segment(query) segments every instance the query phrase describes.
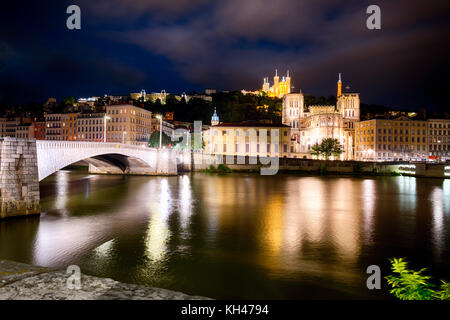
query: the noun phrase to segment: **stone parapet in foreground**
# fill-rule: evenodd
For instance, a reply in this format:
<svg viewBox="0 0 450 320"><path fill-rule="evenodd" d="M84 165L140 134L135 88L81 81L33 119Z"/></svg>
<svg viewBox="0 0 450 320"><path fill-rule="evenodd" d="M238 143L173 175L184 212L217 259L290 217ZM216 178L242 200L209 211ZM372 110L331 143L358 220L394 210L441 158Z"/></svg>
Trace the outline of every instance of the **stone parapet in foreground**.
<svg viewBox="0 0 450 320"><path fill-rule="evenodd" d="M95 277L81 274L81 289L69 289L67 285L68 276L66 271L56 270L9 261L0 260L0 300L204 300L208 298L196 296L190 296L179 292L163 289L138 285L122 283L111 279Z"/></svg>

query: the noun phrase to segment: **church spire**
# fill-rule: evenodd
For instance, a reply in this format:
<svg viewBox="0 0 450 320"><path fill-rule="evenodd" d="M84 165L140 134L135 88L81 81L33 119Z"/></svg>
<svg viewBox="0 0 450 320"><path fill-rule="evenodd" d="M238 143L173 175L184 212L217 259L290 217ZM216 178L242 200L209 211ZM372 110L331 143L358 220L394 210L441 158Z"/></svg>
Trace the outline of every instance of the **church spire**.
<svg viewBox="0 0 450 320"><path fill-rule="evenodd" d="M342 94L342 88L341 73L339 73L339 79L337 85L337 98L339 98Z"/></svg>
<svg viewBox="0 0 450 320"><path fill-rule="evenodd" d="M216 111L216 108L214 108L214 113L211 119L211 124L212 126L220 124L219 123L219 118Z"/></svg>

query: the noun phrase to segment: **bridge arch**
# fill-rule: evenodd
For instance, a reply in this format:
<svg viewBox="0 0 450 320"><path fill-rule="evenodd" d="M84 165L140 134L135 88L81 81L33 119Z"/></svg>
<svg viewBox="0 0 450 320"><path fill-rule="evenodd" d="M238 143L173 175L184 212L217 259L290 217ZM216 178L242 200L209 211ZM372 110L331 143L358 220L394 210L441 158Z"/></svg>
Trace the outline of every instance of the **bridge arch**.
<svg viewBox="0 0 450 320"><path fill-rule="evenodd" d="M82 160L93 159L97 159L97 161L103 161L102 156L108 155L114 157L126 158L128 163L134 163L131 167L128 164L128 172L124 170L125 173L129 173L146 174L150 175L155 174L176 174L176 161L171 160L175 158L171 150L159 150L142 146L114 143L81 142L77 141L55 141L37 140L36 145L39 182L40 181L57 171L69 165ZM130 168L134 168L136 172L130 171Z"/></svg>

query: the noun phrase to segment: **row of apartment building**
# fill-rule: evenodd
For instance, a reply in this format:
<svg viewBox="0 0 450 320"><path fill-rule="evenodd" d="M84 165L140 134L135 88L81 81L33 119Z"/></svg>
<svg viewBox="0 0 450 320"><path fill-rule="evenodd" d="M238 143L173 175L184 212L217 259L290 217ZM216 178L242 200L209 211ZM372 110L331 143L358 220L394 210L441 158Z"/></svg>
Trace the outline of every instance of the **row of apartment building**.
<svg viewBox="0 0 450 320"><path fill-rule="evenodd" d="M353 146L354 154L348 155L348 160L369 161L445 161L450 160L450 119L413 120L407 117L400 117L396 119L376 119L355 122L354 141L350 142ZM248 121L232 123L220 123L216 121L210 129L204 133L205 145L205 152L212 154L235 155L259 155L263 153L269 156L275 156L293 158L311 158L310 152L304 153L294 152L294 145L296 141L292 139L292 128L287 125L266 124L255 121ZM264 140L266 145L262 145L261 132L268 136Z"/></svg>
<svg viewBox="0 0 450 320"><path fill-rule="evenodd" d="M159 131L160 121L156 119L152 119L152 112L132 105L107 105L105 113L59 113L45 114L45 121L34 121L17 117L12 119L0 118L0 137L33 138L40 140L86 141L99 142L115 142L133 144L144 144L149 141L150 135L154 130ZM163 120L163 131L170 136L174 127Z"/></svg>
<svg viewBox="0 0 450 320"><path fill-rule="evenodd" d="M445 161L450 160L450 119L442 119L412 120L406 117L400 117L396 119L375 119L357 122L355 129L355 159L366 161Z"/></svg>

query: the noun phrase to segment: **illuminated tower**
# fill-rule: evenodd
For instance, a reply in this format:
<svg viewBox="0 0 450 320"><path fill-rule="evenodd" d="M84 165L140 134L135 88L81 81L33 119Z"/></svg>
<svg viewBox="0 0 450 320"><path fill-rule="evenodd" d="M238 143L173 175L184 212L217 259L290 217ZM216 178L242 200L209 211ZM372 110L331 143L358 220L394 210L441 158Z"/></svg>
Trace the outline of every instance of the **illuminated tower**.
<svg viewBox="0 0 450 320"><path fill-rule="evenodd" d="M287 89L288 90L284 93L287 94L291 93L291 79L289 74L289 70L287 70L286 83Z"/></svg>
<svg viewBox="0 0 450 320"><path fill-rule="evenodd" d="M342 94L342 88L341 73L339 73L339 79L337 85L337 98L339 98Z"/></svg>
<svg viewBox="0 0 450 320"><path fill-rule="evenodd" d="M273 84L274 91L274 95L277 96L278 96L279 92L279 77L277 72L277 68L276 71L276 73L274 77L274 86Z"/></svg>
<svg viewBox="0 0 450 320"><path fill-rule="evenodd" d="M216 112L216 107L214 110L214 113L211 119L211 124L212 126L220 124L219 123L219 118Z"/></svg>
<svg viewBox="0 0 450 320"><path fill-rule="evenodd" d="M264 79L262 91L266 92L267 93L268 93L270 89L270 85L269 82L268 77L265 77Z"/></svg>

